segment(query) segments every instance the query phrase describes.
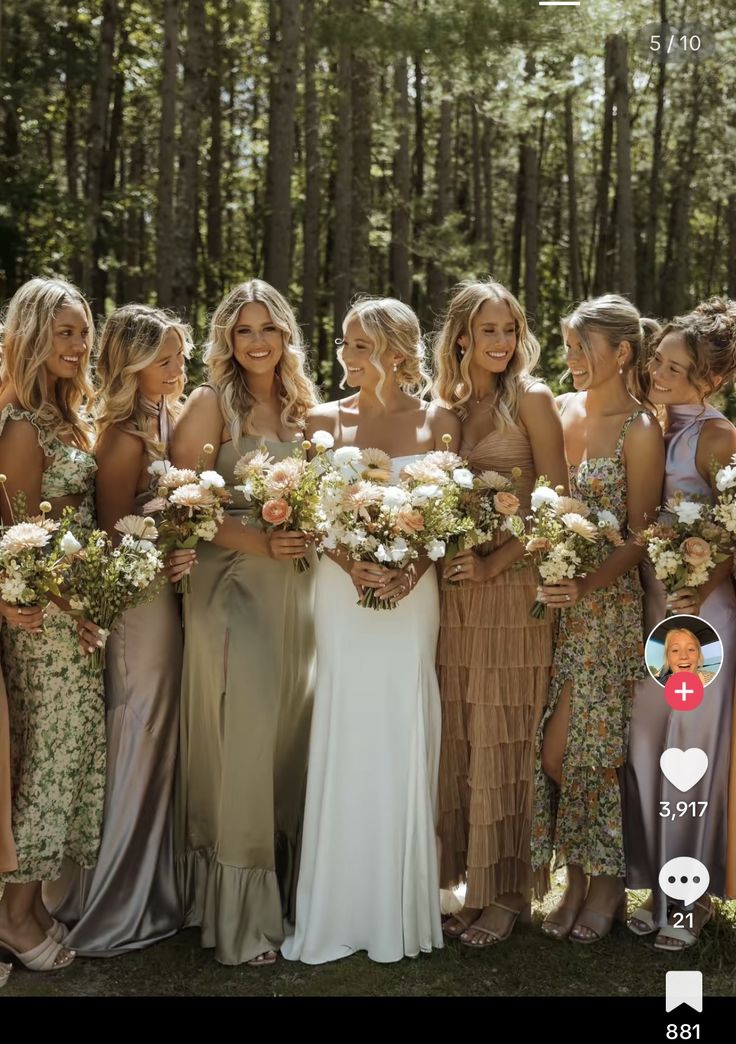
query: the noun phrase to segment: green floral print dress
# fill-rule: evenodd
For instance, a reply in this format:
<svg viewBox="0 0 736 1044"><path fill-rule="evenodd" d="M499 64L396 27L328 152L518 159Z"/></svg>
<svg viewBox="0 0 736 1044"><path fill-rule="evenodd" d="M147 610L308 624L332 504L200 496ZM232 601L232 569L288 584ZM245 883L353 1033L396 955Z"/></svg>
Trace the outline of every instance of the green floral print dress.
<svg viewBox="0 0 736 1044"><path fill-rule="evenodd" d="M40 635L7 626L2 629L2 664L8 695L10 724L12 823L18 858L18 870L0 875L2 882L28 882L58 878L65 854L87 868L95 863L99 845L105 789L105 727L102 673L90 670L78 640L75 620L51 603ZM33 414L9 404L0 413L0 437L8 420L23 420L34 424L42 450L50 462L43 473L41 495L48 500L82 494L74 532L80 540L94 527L94 457L44 431Z"/></svg>

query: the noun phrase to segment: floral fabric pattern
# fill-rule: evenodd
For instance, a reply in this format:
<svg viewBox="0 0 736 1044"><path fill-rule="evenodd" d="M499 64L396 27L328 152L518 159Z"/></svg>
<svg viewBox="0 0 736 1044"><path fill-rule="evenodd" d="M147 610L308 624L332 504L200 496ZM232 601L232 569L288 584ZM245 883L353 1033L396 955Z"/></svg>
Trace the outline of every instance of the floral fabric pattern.
<svg viewBox="0 0 736 1044"><path fill-rule="evenodd" d="M537 736L537 761L533 834L534 866L544 874L550 868L576 863L588 874L623 876L625 867L618 769L625 763L632 706L632 682L648 676L643 658L642 593L637 569L632 569L604 589L599 589L568 610L560 610L549 702ZM571 495L598 509L605 508L617 516L625 539L627 531L627 484L622 452L626 431L638 413L626 419L613 457L590 458L569 469ZM544 727L556 708L566 682L571 681L570 718L560 789L547 776L541 767L541 748Z"/></svg>
<svg viewBox="0 0 736 1044"><path fill-rule="evenodd" d="M65 854L85 868L94 864L98 851L105 792L105 733L102 673L91 671L80 646L74 619L51 604L40 635L9 627L2 628L2 666L7 686L10 721L12 824L18 856L18 870L0 875L2 881L25 882L58 878ZM77 513L76 535L82 539L94 527L94 457L42 430L32 414L8 404L0 414L0 436L8 418L29 421L37 430L39 444L51 462L43 473L41 494L44 499L83 495Z"/></svg>

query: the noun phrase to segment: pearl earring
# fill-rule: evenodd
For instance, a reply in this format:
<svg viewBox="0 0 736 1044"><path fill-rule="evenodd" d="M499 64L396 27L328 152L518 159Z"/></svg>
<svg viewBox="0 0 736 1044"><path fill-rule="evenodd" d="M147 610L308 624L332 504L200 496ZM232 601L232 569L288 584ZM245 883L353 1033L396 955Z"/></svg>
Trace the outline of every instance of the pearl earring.
<svg viewBox="0 0 736 1044"><path fill-rule="evenodd" d="M396 363L393 364L393 370L395 374L398 370L398 364Z"/></svg>

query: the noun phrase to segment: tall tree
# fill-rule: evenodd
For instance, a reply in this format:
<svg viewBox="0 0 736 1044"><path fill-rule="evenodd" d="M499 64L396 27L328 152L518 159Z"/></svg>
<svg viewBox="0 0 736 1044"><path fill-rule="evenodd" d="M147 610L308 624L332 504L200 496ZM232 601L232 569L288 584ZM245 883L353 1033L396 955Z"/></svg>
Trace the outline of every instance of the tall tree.
<svg viewBox="0 0 736 1044"><path fill-rule="evenodd" d="M397 139L393 167L393 186L394 200L391 213L390 274L389 279L391 294L408 303L411 299L410 241L410 203L411 179L408 78L408 61L403 56L394 65L393 92Z"/></svg>
<svg viewBox="0 0 736 1044"><path fill-rule="evenodd" d="M301 320L307 340L312 340L317 310L317 294L319 275L319 235L321 184L319 134L319 101L315 77L318 53L315 35L315 0L303 0L302 12L304 48L304 171L305 188L303 242Z"/></svg>
<svg viewBox="0 0 736 1044"><path fill-rule="evenodd" d="M539 162L537 149L529 135L523 147L523 166L524 178L523 182L524 218L524 306L532 319L538 319L539 305L539 276L538 272L539 242L538 216L539 212Z"/></svg>
<svg viewBox="0 0 736 1044"><path fill-rule="evenodd" d="M570 279L570 287L574 301L579 301L582 297L582 276L578 224L578 203L577 194L575 144L573 110L573 93L570 89L565 96L565 129L566 151L568 220Z"/></svg>
<svg viewBox="0 0 736 1044"><path fill-rule="evenodd" d="M207 201L206 205L207 223L207 254L205 266L205 278L206 298L208 309L213 310L223 291L222 255L223 251L222 216L223 203L222 190L223 147L222 134L222 100L221 63L218 59L223 49L221 0L211 0L211 52L214 60L210 60L208 72L208 97L210 136L207 163Z"/></svg>
<svg viewBox="0 0 736 1044"><path fill-rule="evenodd" d="M288 293L291 268L291 179L294 159L295 115L300 17L299 0L270 0L272 43L271 54L277 58L270 85L269 98L269 142L266 177L264 262L266 280L283 293Z"/></svg>
<svg viewBox="0 0 736 1044"><path fill-rule="evenodd" d="M614 76L613 69L613 38L609 37L605 42L604 76L605 88L604 92L603 123L601 145L601 157L597 180L596 209L597 226L595 230L596 244L595 266L593 280L593 292L597 295L604 293L608 287L609 277L609 259L610 199L614 124L613 105L614 92L613 87Z"/></svg>
<svg viewBox="0 0 736 1044"><path fill-rule="evenodd" d="M186 19L186 42L184 56L181 127L178 154L178 174L176 212L176 255L173 292L173 302L177 311L196 326L196 309L199 285L198 247L199 237L200 157L201 126L204 110L202 87L206 65L207 31L204 0L188 0Z"/></svg>
<svg viewBox="0 0 736 1044"><path fill-rule="evenodd" d="M659 65L656 94L657 98L652 149L652 155L649 179L649 191L644 258L639 286L639 299L641 310L646 314L652 314L655 310L658 218L660 205L664 118L667 69L666 63L662 60ZM659 0L660 21L663 25L667 25L667 0Z"/></svg>
<svg viewBox="0 0 736 1044"><path fill-rule="evenodd" d="M342 321L348 306L351 290L351 222L353 161L352 146L353 137L352 118L352 49L349 35L345 30L340 37L336 77L337 98L335 132L336 163L332 249L332 272L334 337L340 336ZM332 366L331 395L337 395L342 371L335 355ZM350 15L350 0L340 0L339 12L343 29L346 30Z"/></svg>
<svg viewBox="0 0 736 1044"><path fill-rule="evenodd" d="M176 114L176 93L178 62L178 47L180 0L164 0L163 71L161 85L161 113L159 126L158 159L156 248L157 299L160 307L169 307L173 302L173 288L175 255L174 232L174 193Z"/></svg>
<svg viewBox="0 0 736 1044"><path fill-rule="evenodd" d="M728 199L728 241L726 286L729 296L736 297L736 193L731 193Z"/></svg>
<svg viewBox="0 0 736 1044"><path fill-rule="evenodd" d="M351 93L353 137L352 150L351 278L351 288L365 293L370 291L371 278L370 265L370 219L372 208L372 187L371 166L372 162L373 72L370 56L364 47L355 47L351 65Z"/></svg>
<svg viewBox="0 0 736 1044"><path fill-rule="evenodd" d="M617 282L619 290L632 300L636 300L636 251L631 159L631 130L629 104L628 46L625 36L615 34L612 40L612 62L614 81L614 99L616 132L617 188L618 275Z"/></svg>
<svg viewBox="0 0 736 1044"><path fill-rule="evenodd" d="M452 152L453 148L452 133L453 104L450 92L452 87L446 80L442 85L442 95L440 103L438 142L435 148L436 162L435 181L436 186L433 219L435 230L439 235L443 235L443 228L452 208ZM436 316L440 313L444 305L444 297L447 286L446 268L442 257L433 252L429 256L427 277L429 310Z"/></svg>

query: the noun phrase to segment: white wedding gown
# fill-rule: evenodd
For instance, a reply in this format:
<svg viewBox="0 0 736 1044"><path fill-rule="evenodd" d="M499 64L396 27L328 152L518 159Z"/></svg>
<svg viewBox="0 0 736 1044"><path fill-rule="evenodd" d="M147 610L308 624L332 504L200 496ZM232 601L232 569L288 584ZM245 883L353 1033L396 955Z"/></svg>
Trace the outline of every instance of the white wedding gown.
<svg viewBox="0 0 736 1044"><path fill-rule="evenodd" d="M435 818L441 723L440 695L434 666L440 617L435 567L428 568L412 592L393 609L381 611L360 607L348 574L324 555L316 576L317 679L311 733L307 792L294 933L281 947L284 958L317 965L364 950L377 962L391 962L442 946ZM397 471L417 456L394 458Z"/></svg>

